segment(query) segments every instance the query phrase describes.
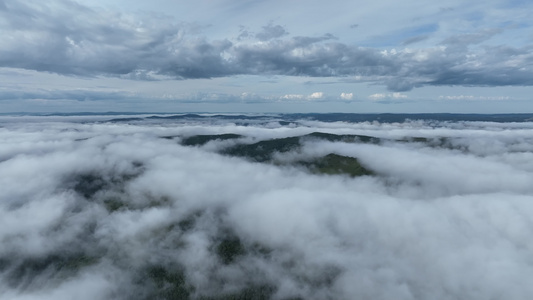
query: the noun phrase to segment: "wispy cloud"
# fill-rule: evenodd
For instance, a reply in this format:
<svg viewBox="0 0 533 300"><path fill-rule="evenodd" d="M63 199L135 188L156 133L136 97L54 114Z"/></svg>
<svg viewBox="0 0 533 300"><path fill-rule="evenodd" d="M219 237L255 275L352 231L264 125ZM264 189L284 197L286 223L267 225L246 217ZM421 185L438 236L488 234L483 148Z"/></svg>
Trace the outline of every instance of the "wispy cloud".
<svg viewBox="0 0 533 300"><path fill-rule="evenodd" d="M390 93L386 94L382 93L373 94L367 97L370 99L373 100L395 99L403 99L408 98L408 96L404 94L397 92L395 93Z"/></svg>
<svg viewBox="0 0 533 300"><path fill-rule="evenodd" d="M506 100L510 100L510 96L484 96L464 95L455 95L451 96L439 96L439 99L450 100L480 100L484 101L489 100L499 100L497 101Z"/></svg>

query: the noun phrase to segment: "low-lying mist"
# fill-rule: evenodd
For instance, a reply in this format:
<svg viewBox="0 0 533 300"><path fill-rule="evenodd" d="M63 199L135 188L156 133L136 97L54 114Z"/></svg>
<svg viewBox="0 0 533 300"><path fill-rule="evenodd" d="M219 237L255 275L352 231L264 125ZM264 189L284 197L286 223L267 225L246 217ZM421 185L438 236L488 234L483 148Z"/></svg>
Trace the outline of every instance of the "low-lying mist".
<svg viewBox="0 0 533 300"><path fill-rule="evenodd" d="M301 121L286 123L274 121L242 124L222 119L216 122L159 121L106 122L43 117L17 123L12 117L0 121L0 299L420 299L526 299L533 295L533 238L533 123L454 122L412 121L402 123Z"/></svg>

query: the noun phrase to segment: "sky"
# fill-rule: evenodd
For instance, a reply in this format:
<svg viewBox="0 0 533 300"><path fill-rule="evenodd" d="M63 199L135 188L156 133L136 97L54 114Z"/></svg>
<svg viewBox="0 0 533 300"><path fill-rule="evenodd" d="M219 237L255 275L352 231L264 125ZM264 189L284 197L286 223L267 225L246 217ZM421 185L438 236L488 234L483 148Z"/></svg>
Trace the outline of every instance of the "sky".
<svg viewBox="0 0 533 300"><path fill-rule="evenodd" d="M71 0L30 1L0 0L0 113L23 112L103 112L107 111L160 112L397 112L517 113L533 111L532 89L533 81L533 2L517 0L460 1L406 1L378 0L374 1L222 0L177 1Z"/></svg>
<svg viewBox="0 0 533 300"><path fill-rule="evenodd" d="M147 120L135 122L105 122L104 116L0 116L0 300L59 299L386 299L412 300L429 299L501 299L524 300L533 295L532 223L533 207L533 123L407 121L402 123L298 121L286 127L272 119L243 125L221 118L212 123L177 120ZM272 163L219 154L239 143L249 144L274 138L297 137L314 132L363 135L382 138L378 144L306 138L298 148L272 154ZM301 164L332 153L355 158L373 175L355 177L312 173ZM184 146L180 142L193 135L236 133L234 140L213 140L201 146ZM229 241L240 245L230 259L220 255L220 245ZM188 289L189 298L170 294L179 282ZM264 297L250 297L254 288L267 287Z"/></svg>

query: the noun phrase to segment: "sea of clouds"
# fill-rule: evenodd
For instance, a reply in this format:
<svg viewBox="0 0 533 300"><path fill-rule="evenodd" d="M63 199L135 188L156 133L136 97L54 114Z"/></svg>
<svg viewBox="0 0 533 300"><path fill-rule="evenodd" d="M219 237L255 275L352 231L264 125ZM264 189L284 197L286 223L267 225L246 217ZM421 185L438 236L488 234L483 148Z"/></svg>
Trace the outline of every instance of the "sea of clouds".
<svg viewBox="0 0 533 300"><path fill-rule="evenodd" d="M412 121L392 124L301 121L284 127L275 122L240 125L228 121L210 122L161 121L120 123L104 122L105 117L1 117L0 122L0 296L1 300L46 299L219 299L226 297L264 299L528 299L533 293L533 123L445 122ZM303 135L313 132L367 135L383 139L377 144L307 140L300 149L274 155L277 162L288 162L305 157L319 157L332 153L353 157L376 175L355 177L315 174L289 163L260 163L218 153L233 143L250 143L262 140ZM180 140L191 135L233 133L243 135L239 140L211 141L200 147L181 146Z"/></svg>

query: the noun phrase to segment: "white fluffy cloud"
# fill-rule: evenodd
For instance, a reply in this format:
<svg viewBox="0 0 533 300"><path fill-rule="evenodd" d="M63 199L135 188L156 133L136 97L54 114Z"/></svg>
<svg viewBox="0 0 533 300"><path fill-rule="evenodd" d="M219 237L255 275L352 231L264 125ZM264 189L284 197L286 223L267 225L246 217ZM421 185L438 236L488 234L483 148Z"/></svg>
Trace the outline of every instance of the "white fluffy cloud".
<svg viewBox="0 0 533 300"><path fill-rule="evenodd" d="M308 98L311 99L320 99L324 97L324 93L322 92L312 92L314 93L310 94Z"/></svg>
<svg viewBox="0 0 533 300"><path fill-rule="evenodd" d="M344 100L352 100L353 98L353 93L346 93L344 92L340 94L340 98Z"/></svg>
<svg viewBox="0 0 533 300"><path fill-rule="evenodd" d="M221 119L202 122L146 119L135 123L92 122L88 119L3 118L0 129L0 270L0 299L42 299L77 298L122 299L164 297L165 287L174 286L183 278L182 291L190 297L230 295L251 287L274 298L335 299L369 298L376 299L486 299L498 294L510 299L524 299L533 293L529 280L533 274L529 259L533 244L530 239L533 189L533 125L529 123L504 124L475 122L445 123L412 121L405 123L325 123L304 120L287 127L269 121L243 126ZM236 133L244 136L239 142L246 142L303 135L315 131L376 136L386 139L378 144L334 142L308 139L298 151L279 153L277 159L285 161L334 153L357 158L377 175L352 178L339 175L315 175L297 167L251 162L241 158L220 155L217 151L236 141L212 141L203 146L187 147L179 145L180 138L200 134ZM219 253L224 247L233 249L237 257L225 257ZM420 138L408 143L403 141L407 136Z"/></svg>

